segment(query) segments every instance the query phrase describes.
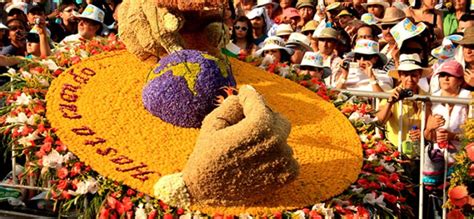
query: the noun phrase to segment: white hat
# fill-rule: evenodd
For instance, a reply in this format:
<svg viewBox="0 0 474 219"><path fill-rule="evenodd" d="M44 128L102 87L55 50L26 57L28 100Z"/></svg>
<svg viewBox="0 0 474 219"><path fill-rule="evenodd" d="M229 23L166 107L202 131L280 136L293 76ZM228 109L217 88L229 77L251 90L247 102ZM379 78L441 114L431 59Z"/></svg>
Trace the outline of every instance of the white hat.
<svg viewBox="0 0 474 219"><path fill-rule="evenodd" d="M263 7L268 4L272 4L274 8L274 11L279 5L279 4L275 2L274 2L271 0L257 0L257 6L256 4L255 8L262 7Z"/></svg>
<svg viewBox="0 0 474 219"><path fill-rule="evenodd" d="M7 29L8 31L9 28L7 26L0 22L0 30L3 29Z"/></svg>
<svg viewBox="0 0 474 219"><path fill-rule="evenodd" d="M285 47L285 43L283 39L279 37L275 36L272 36L265 39L264 44L264 46L260 49L256 51L256 55L259 56L261 56L264 51L276 49L280 49L285 51L290 55L292 55L293 51L292 49Z"/></svg>
<svg viewBox="0 0 474 219"><path fill-rule="evenodd" d="M80 18L82 18L92 20L100 23L103 24L105 15L105 12L99 8L91 4L89 4L80 15L75 15L75 17Z"/></svg>
<svg viewBox="0 0 474 219"><path fill-rule="evenodd" d="M367 3L363 3L362 5L366 10L367 8L367 6L372 5L379 5L384 7L385 8L390 7L390 4L387 2L383 0L368 0L368 2Z"/></svg>
<svg viewBox="0 0 474 219"><path fill-rule="evenodd" d="M303 34L298 32L294 32L293 34L292 32L286 44L288 46L295 45L299 45L305 47L306 50L309 51L313 51L313 50L310 45L310 41L308 37L307 36Z"/></svg>
<svg viewBox="0 0 474 219"><path fill-rule="evenodd" d="M361 19L360 20L366 24L371 25L376 25L379 21L380 20L376 18L373 14L369 13L364 13L361 17Z"/></svg>
<svg viewBox="0 0 474 219"><path fill-rule="evenodd" d="M356 46L355 44L354 52L360 54L364 54L368 55L379 54L379 46L378 42L371 40L363 39L361 39L356 41Z"/></svg>
<svg viewBox="0 0 474 219"><path fill-rule="evenodd" d="M417 54L401 54L398 68L395 70L390 70L389 72L389 76L396 78L400 77L399 76L399 71L410 71L422 69L422 76L420 77L425 77L431 74L432 70L431 68L425 68L421 67L421 59L419 55Z"/></svg>
<svg viewBox="0 0 474 219"><path fill-rule="evenodd" d="M416 25L415 25L407 18L405 18L405 19L401 21L393 27L391 28L390 32L397 44L398 48L402 48L402 45L404 41L420 34L426 29L426 25L422 22L421 22Z"/></svg>
<svg viewBox="0 0 474 219"><path fill-rule="evenodd" d="M289 35L294 32L294 31L291 25L289 24L281 24L277 26L276 31L276 36L284 36Z"/></svg>
<svg viewBox="0 0 474 219"><path fill-rule="evenodd" d="M24 2L15 2L17 3L13 3L9 5L9 6L5 8L5 10L7 13L8 14L13 9L18 9L22 11L26 14L27 14L28 6L28 4Z"/></svg>
<svg viewBox="0 0 474 219"><path fill-rule="evenodd" d="M250 20L255 19L255 18L263 16L265 12L265 8L259 7L258 8L254 8L249 12L246 14L246 17Z"/></svg>
<svg viewBox="0 0 474 219"><path fill-rule="evenodd" d="M331 69L326 66L323 65L323 58L319 52L311 52L309 51L305 53L303 58L300 64L300 66L309 66L319 68L323 68L323 74L322 78L324 78L328 77L331 73Z"/></svg>

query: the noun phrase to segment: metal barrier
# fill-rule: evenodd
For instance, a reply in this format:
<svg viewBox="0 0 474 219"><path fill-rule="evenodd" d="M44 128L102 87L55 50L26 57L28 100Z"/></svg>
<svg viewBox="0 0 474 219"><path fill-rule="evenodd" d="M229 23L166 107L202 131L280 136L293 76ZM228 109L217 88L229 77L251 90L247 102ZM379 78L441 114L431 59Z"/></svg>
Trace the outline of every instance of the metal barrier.
<svg viewBox="0 0 474 219"><path fill-rule="evenodd" d="M452 104L460 104L469 106L468 118L474 118L474 112L472 103L474 102L473 100L468 98L446 97L433 96L417 95L413 95L413 97L405 98L404 100L420 101L422 106L421 117L421 125L420 129L422 132L420 138L420 145L425 145L425 140L424 136L423 131L426 127L426 102L434 102ZM423 166L425 159L424 147L420 147L420 160L419 203L419 218L422 219L423 217L423 198L424 194L423 177ZM388 99L391 95L390 93L382 92L357 91L353 90L348 90L338 89L338 91L349 94L354 96L363 97L376 98L378 104L379 99ZM401 119L403 116L403 109L402 111L403 104L399 104L399 108L398 111L400 112L399 119L399 134L398 132L399 141L398 150L402 153L402 134L403 120ZM445 162L444 174L444 184L446 184L447 172L447 162ZM447 202L446 201L446 189L443 190L443 203ZM443 208L442 218L445 219L446 217L446 208ZM447 149L444 153L444 158L447 159Z"/></svg>

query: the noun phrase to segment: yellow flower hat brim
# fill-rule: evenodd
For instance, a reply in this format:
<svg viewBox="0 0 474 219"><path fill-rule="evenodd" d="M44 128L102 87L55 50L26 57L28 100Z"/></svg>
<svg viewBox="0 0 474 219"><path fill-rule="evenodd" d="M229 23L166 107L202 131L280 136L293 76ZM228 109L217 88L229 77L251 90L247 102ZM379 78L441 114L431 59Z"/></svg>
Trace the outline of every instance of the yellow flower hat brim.
<svg viewBox="0 0 474 219"><path fill-rule="evenodd" d="M199 129L177 127L162 121L145 110L141 100L142 90L146 82L147 75L157 63L144 63L127 51L101 54L86 60L72 67L53 81L47 95L47 116L60 138L71 151L100 174L115 180L120 181L142 192L153 195L153 187L160 177L181 171L194 147ZM234 214L247 213L256 214L269 213L278 210L302 208L322 201L341 193L356 180L360 172L363 160L361 144L355 130L345 116L330 103L323 100L314 93L291 81L266 72L254 66L231 59L232 70L238 85L250 84L264 97L272 109L283 114L293 125L288 141L300 165L300 174L296 180L260 202L245 206L221 207L199 206L195 205L190 208L206 213L219 213Z"/></svg>

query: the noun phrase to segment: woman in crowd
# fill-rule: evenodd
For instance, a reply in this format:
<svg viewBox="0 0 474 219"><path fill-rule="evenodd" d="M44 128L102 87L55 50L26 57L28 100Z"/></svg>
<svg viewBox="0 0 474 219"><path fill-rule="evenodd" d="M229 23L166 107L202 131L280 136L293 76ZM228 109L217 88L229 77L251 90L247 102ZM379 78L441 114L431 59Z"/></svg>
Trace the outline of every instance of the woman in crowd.
<svg viewBox="0 0 474 219"><path fill-rule="evenodd" d="M377 116L379 123L386 124L387 136L388 140L393 144L397 146L403 142L399 142L399 133L401 133L401 141L418 141L421 133L419 129L413 130L411 128L415 126L420 127L421 121L421 102L411 101L398 101L404 98L400 94L409 89L413 94L426 95L428 94L418 87L418 83L422 77L425 77L431 74L431 68L423 68L421 65L421 60L418 54L402 54L400 57L400 62L398 68L389 72L390 76L398 80L398 84L395 89L391 91L391 96L386 100L381 101L380 109L376 116ZM399 104L402 104L402 112L399 111ZM399 118L401 117L403 125L401 128ZM401 113L405 116L400 117Z"/></svg>
<svg viewBox="0 0 474 219"><path fill-rule="evenodd" d="M292 49L285 47L285 42L279 37L273 36L267 38L264 42L264 46L260 49L256 51L255 56L259 56L264 58L260 67L264 69L273 73L279 74L281 75L288 74L289 69L282 68L286 66L290 63L290 58L293 53Z"/></svg>
<svg viewBox="0 0 474 219"><path fill-rule="evenodd" d="M379 25L382 30L382 39L387 43L381 51L387 58L387 63L384 67L385 71L391 70L395 68L395 62L394 57L398 58L398 54L399 50L397 46L394 38L390 32L391 28L406 17L403 11L395 7L388 7L386 11L384 18L379 21Z"/></svg>
<svg viewBox="0 0 474 219"><path fill-rule="evenodd" d="M232 30L231 38L232 42L236 45L241 49L241 53L248 54L252 54L256 51L256 46L253 42L253 34L252 25L250 21L247 17L243 16L239 16L234 22L234 24Z"/></svg>
<svg viewBox="0 0 474 219"><path fill-rule="evenodd" d="M429 115L424 133L426 139L433 142L433 146L428 153L432 153L436 151L448 150L448 159L444 161L450 166L455 162L453 155L460 149L460 134L462 133L461 126L467 119L469 109L467 105L457 104L433 103L431 110L431 115ZM431 94L434 96L468 98L472 98L470 91L466 90L462 88L464 82L463 77L463 69L461 64L454 60L450 60L442 64L436 73L439 79L440 90ZM430 177L425 177L424 181L430 184L436 185L441 183L442 175L433 174L437 172L443 173L443 169L434 169L431 174L425 174ZM444 165L437 165L438 168L442 168Z"/></svg>
<svg viewBox="0 0 474 219"><path fill-rule="evenodd" d="M452 34L456 32L457 31L459 22L462 16L468 12L468 10L470 2L466 0L452 0L454 11L449 13L444 16L443 21L443 28L444 36L447 36Z"/></svg>
<svg viewBox="0 0 474 219"><path fill-rule="evenodd" d="M247 17L251 22L253 30L254 42L257 46L261 47L261 46L266 38L268 37L267 33L269 29L270 29L272 24L269 18L268 18L264 8L255 8L246 15Z"/></svg>
<svg viewBox="0 0 474 219"><path fill-rule="evenodd" d="M432 26L436 35L437 39L442 39L443 37L443 27L442 18L440 14L435 13L434 7L437 1L435 0L422 0L421 2L421 6L419 9L415 9L409 8L405 11L407 17L411 17L413 18L415 22L426 22L426 24Z"/></svg>
<svg viewBox="0 0 474 219"><path fill-rule="evenodd" d="M353 61L357 62L360 70L365 76L358 78L361 80L368 77L371 91L380 92L384 92L384 89L382 87L382 82L378 80L377 75L387 74L381 70L385 63L387 59L379 51L379 44L375 41L362 39L357 41L354 51L347 56L354 57ZM343 66L340 70L341 75L337 77L339 78L333 84L336 88L343 89L347 88L346 82L348 78L349 66ZM358 83L351 85L350 89L362 89L363 84ZM386 87L387 89L393 87L388 82Z"/></svg>

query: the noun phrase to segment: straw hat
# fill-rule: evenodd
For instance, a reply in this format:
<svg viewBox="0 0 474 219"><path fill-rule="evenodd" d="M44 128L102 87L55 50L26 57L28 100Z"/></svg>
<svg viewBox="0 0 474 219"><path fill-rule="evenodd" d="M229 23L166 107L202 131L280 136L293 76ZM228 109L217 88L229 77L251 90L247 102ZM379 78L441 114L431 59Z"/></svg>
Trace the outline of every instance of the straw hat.
<svg viewBox="0 0 474 219"><path fill-rule="evenodd" d="M347 10L345 9L341 11L336 17L337 18L344 16L354 16Z"/></svg>
<svg viewBox="0 0 474 219"><path fill-rule="evenodd" d="M323 69L323 75L322 77L323 79L331 75L331 69L323 64L323 59L324 59L320 53L319 52L315 52L307 51L309 52L305 52L304 56L300 64L300 66L308 66L312 67L321 68Z"/></svg>
<svg viewBox="0 0 474 219"><path fill-rule="evenodd" d="M402 48L403 42L408 39L412 38L420 34L426 29L426 25L422 22L421 22L416 25L413 24L410 19L406 18L405 19L401 21L392 28L391 28L390 32L391 34L394 38L397 44L398 48Z"/></svg>
<svg viewBox="0 0 474 219"><path fill-rule="evenodd" d="M291 25L289 24L280 24L276 29L276 36L280 37L283 36L287 36L294 32L294 31Z"/></svg>
<svg viewBox="0 0 474 219"><path fill-rule="evenodd" d="M335 11L340 10L343 8L340 2L334 2L330 4L326 7L326 11L331 12L329 11L337 10Z"/></svg>
<svg viewBox="0 0 474 219"><path fill-rule="evenodd" d="M422 70L422 76L420 77L426 77L432 74L432 68L425 68L421 67L421 60L419 55L417 54L401 54L398 68L395 70L390 70L389 72L389 76L390 76L397 79L399 78L399 71L407 71L418 70Z"/></svg>
<svg viewBox="0 0 474 219"><path fill-rule="evenodd" d="M297 4L296 5L296 9L299 9L305 7L309 7L314 8L315 4L313 0L298 0Z"/></svg>
<svg viewBox="0 0 474 219"><path fill-rule="evenodd" d="M292 47L290 46L298 45L302 46L308 51L313 51L313 50L310 45L311 43L309 39L306 35L303 34L298 32L295 32L291 34L286 44L287 47Z"/></svg>
<svg viewBox="0 0 474 219"><path fill-rule="evenodd" d="M367 6L372 5L379 5L384 7L385 8L391 7L389 6L391 5L387 2L383 0L368 0L368 2L367 3L363 3L362 5L366 10L367 8Z"/></svg>
<svg viewBox="0 0 474 219"><path fill-rule="evenodd" d="M405 12L395 7L388 7L390 8L386 8L383 18L379 20L380 24L395 24L406 18Z"/></svg>
<svg viewBox="0 0 474 219"><path fill-rule="evenodd" d="M293 50L289 48L285 47L285 43L283 39L279 37L275 36L271 36L271 37L266 38L264 42L264 46L260 49L256 51L256 54L257 56L261 56L262 55L264 51L278 49L284 50L286 52L290 55L293 53Z"/></svg>
<svg viewBox="0 0 474 219"><path fill-rule="evenodd" d="M199 142L200 129L179 127L166 122L148 112L141 101L143 88L148 85L146 79L149 75L165 77L177 82L194 97L192 92L194 80L186 73L188 69L199 72L208 67L206 63L200 64L193 61L196 56L189 57L186 53L179 55L170 55L168 64L160 60L161 64L142 62L127 50L97 55L71 67L68 71L75 74L62 74L54 80L47 94L47 117L53 127L58 128L56 133L69 150L103 176L121 182L139 191L154 196L154 184L168 176L180 173L187 165L188 159ZM238 215L245 213L262 215L271 212L301 208L319 203L343 192L358 178L363 162L362 149L357 133L345 116L330 103L317 96L317 94L291 81L235 59L229 59L231 69L220 73L228 76L232 74L239 86L250 85L265 98L269 110L280 113L291 123L291 130L286 141L279 137L268 141L288 142L300 167L300 173L293 182L278 190L265 193L260 201L243 205L208 205L204 203L191 203L190 209L212 215L216 213ZM259 150L263 147L252 147L245 151L233 151L230 157L224 158L212 153L206 156L211 162L217 159L221 162L239 160L241 152L251 156L253 149ZM215 137L222 137L217 143L236 137L250 140L242 145L251 146L259 138L248 138L244 135L223 130L215 133ZM240 181L235 173L219 173L221 186ZM226 118L218 117L219 123L229 127L242 126L241 122L228 125ZM185 119L189 112L183 111L175 117ZM250 164L234 165L236 172ZM219 62L214 58L202 54L210 62ZM247 134L259 131L249 127ZM253 114L250 109L243 114ZM267 133L266 123L262 129ZM249 193L240 195L255 196ZM154 73L159 68L163 70ZM217 199L222 197L209 197Z"/></svg>
<svg viewBox="0 0 474 219"><path fill-rule="evenodd" d="M316 30L319 23L315 20L311 20L309 21L302 27L301 32L311 31L315 31Z"/></svg>
<svg viewBox="0 0 474 219"><path fill-rule="evenodd" d="M462 40L458 42L461 45L473 45L474 43L474 27L467 27L464 32L464 36Z"/></svg>
<svg viewBox="0 0 474 219"><path fill-rule="evenodd" d="M341 41L339 39L339 35L338 31L332 28L328 27L326 28L324 28L316 37L316 38L321 39L333 39L337 41Z"/></svg>

